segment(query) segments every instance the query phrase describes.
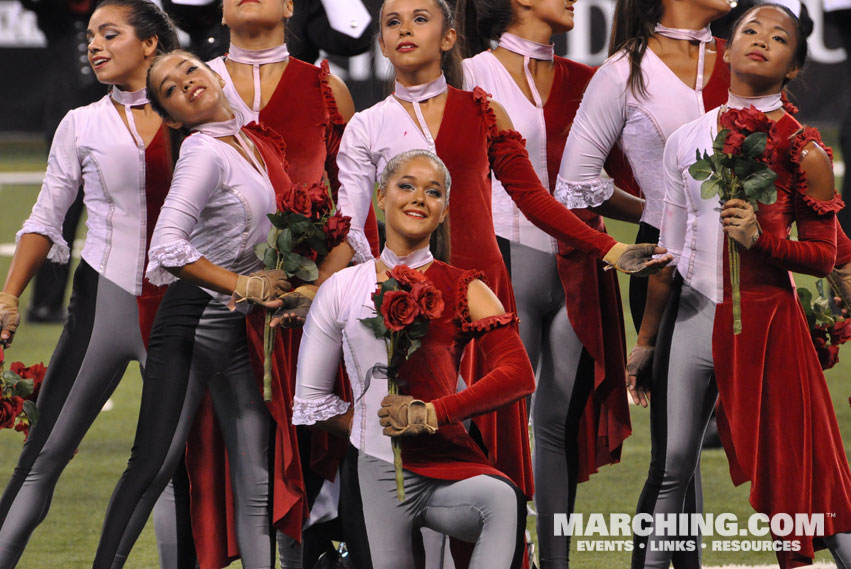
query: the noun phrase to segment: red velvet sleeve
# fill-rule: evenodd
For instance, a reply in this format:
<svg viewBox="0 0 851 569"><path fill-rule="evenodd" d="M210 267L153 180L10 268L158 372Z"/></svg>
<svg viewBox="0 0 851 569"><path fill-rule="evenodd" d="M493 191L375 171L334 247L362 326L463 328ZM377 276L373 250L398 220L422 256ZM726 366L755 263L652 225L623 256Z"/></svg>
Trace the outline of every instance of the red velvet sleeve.
<svg viewBox="0 0 851 569"><path fill-rule="evenodd" d="M573 246L582 251L602 258L616 242L611 236L592 229L556 200L541 184L528 158L524 140L520 134L515 131L502 131L490 140L489 158L492 170L523 214L535 225L555 238Z"/></svg>
<svg viewBox="0 0 851 569"><path fill-rule="evenodd" d="M793 175L791 189L793 193L795 221L798 229L798 241L793 241L770 234L763 233L755 244L756 248L768 256L771 262L787 270L822 277L830 273L837 262L837 230L836 213L845 205L836 193L831 200L818 200L808 195L808 186L806 172L800 167L801 151L807 143L813 142L825 148L830 157L830 151L824 146L816 129L805 127L799 131L785 156Z"/></svg>
<svg viewBox="0 0 851 569"><path fill-rule="evenodd" d="M527 354L514 325L516 317L513 313L483 319L473 323L489 330L476 339L477 345L487 357L489 372L482 378L460 392L433 400L439 425L456 423L468 418L490 412L515 401L534 391L535 386L534 375Z"/></svg>

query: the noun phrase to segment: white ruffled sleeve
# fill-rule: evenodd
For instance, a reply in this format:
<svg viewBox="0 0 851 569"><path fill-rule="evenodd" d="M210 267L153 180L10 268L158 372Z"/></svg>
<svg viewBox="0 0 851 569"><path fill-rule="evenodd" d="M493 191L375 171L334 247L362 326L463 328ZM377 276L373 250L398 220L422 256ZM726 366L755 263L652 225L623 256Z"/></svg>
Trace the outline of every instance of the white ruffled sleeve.
<svg viewBox="0 0 851 569"><path fill-rule="evenodd" d="M190 236L211 197L219 188L223 174L219 154L204 144L202 136L196 134L186 139L181 148L180 157L175 168L170 189L162 207L151 240L146 277L155 285L168 284L178 279L165 268L182 267L201 258L201 253L190 244Z"/></svg>
<svg viewBox="0 0 851 569"><path fill-rule="evenodd" d="M589 82L571 128L563 153L554 193L555 198L569 208L585 208L598 206L611 197L614 191L613 180L601 176L605 161L620 137L626 121L626 93L627 83L618 64L618 56L614 56L600 67Z"/></svg>
<svg viewBox="0 0 851 569"><path fill-rule="evenodd" d="M665 148L663 160L663 174L665 178L665 186L664 203L661 224L659 245L666 248L673 257L670 266L677 266L682 254L686 237L688 218L688 205L686 199L687 190L679 164L678 154L682 129L677 131L669 138Z"/></svg>
<svg viewBox="0 0 851 569"><path fill-rule="evenodd" d="M56 263L67 263L71 257L69 245L62 236L62 227L66 213L75 200L82 181L82 170L77 150L75 120L74 110L66 114L56 130L50 150L45 177L38 198L30 216L24 223L21 230L16 234L16 242L20 240L21 236L28 233L35 233L43 235L51 240L52 245L47 258Z"/></svg>
<svg viewBox="0 0 851 569"><path fill-rule="evenodd" d="M311 425L344 413L350 405L332 393L342 351L343 325L339 320L343 295L340 290L339 273L338 272L321 285L312 304L303 330L298 357L296 384L293 407L293 424Z"/></svg>
<svg viewBox="0 0 851 569"><path fill-rule="evenodd" d="M366 222L372 202L372 197L376 181L376 163L369 149L369 136L365 116L361 113L356 113L348 123L342 137L337 157L338 177L340 184L337 207L343 214L351 217L351 226L346 240L354 250L354 261L359 264L373 259L370 246L364 232Z"/></svg>

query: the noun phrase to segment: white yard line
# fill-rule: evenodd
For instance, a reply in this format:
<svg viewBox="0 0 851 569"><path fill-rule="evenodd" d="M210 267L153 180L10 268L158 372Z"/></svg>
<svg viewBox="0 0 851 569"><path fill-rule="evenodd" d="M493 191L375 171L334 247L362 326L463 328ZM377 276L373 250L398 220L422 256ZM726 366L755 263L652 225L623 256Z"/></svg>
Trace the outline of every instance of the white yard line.
<svg viewBox="0 0 851 569"><path fill-rule="evenodd" d="M709 567L705 565L703 569L777 569L777 565L746 565L729 564L729 565ZM808 566L808 569L836 569L836 565L832 563L817 562L812 565Z"/></svg>
<svg viewBox="0 0 851 569"><path fill-rule="evenodd" d="M15 243L0 243L0 257L12 257L15 251L16 246ZM84 242L82 239L76 239L74 242L71 253L73 258L79 258Z"/></svg>
<svg viewBox="0 0 851 569"><path fill-rule="evenodd" d="M41 185L44 178L44 171L26 171L24 172L0 172L0 186L9 185Z"/></svg>

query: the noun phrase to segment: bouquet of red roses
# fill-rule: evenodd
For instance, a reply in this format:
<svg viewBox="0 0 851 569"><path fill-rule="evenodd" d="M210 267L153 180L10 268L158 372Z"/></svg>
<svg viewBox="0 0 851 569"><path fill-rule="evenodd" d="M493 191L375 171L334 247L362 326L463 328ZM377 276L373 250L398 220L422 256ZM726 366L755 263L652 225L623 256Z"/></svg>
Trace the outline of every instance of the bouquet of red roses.
<svg viewBox="0 0 851 569"><path fill-rule="evenodd" d="M713 154L696 150L696 162L689 167L689 173L696 180L701 181L701 198L712 199L717 195L722 203L729 199L742 199L758 210L757 202L771 205L778 198L774 183L777 177L776 173L768 166L773 150L769 134L775 124L765 114L752 106L748 109L730 109L721 113L719 118L721 129L713 142ZM742 333L738 243L728 235L728 253L733 305L733 324L734 334Z"/></svg>
<svg viewBox="0 0 851 569"><path fill-rule="evenodd" d="M255 246L256 255L263 261L265 268L283 270L288 276L304 283L311 283L318 278L318 265L325 256L345 239L349 230L351 218L336 212L326 186L322 182L312 185L294 184L290 193L279 196L276 213L267 215L272 224L266 242ZM274 343L275 330L268 327L272 315L267 311L264 335L264 399L271 400L271 354ZM312 298L312 293L304 289L296 289L300 294Z"/></svg>
<svg viewBox="0 0 851 569"><path fill-rule="evenodd" d="M0 429L11 428L23 433L26 439L31 427L37 422L39 414L35 402L39 392L46 370L42 363L27 368L20 362L13 362L9 370L5 370L4 352L0 345Z"/></svg>
<svg viewBox="0 0 851 569"><path fill-rule="evenodd" d="M818 280L816 284L818 295L816 299L809 289L798 287L797 293L809 325L812 340L818 356L821 367L824 371L833 367L839 362L838 354L840 345L846 343L851 337L851 320L834 314L830 307L829 300L825 293L822 281Z"/></svg>
<svg viewBox="0 0 851 569"><path fill-rule="evenodd" d="M430 321L440 317L444 309L444 304L440 290L419 271L412 269L405 265L399 265L387 272L388 280L380 283L372 296L375 307L376 316L362 319L361 322L371 330L376 337L385 341L387 353L387 368L388 394L395 395L399 393L399 383L398 372L401 366L421 345L421 339L427 334ZM393 437L392 442L398 501L404 501L404 490L402 470L401 451L397 437Z"/></svg>

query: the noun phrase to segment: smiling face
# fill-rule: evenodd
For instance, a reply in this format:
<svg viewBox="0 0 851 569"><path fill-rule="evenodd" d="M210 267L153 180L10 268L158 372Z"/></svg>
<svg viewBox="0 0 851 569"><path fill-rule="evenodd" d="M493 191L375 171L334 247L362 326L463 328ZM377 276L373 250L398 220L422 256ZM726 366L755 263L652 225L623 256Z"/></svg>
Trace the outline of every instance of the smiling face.
<svg viewBox="0 0 851 569"><path fill-rule="evenodd" d="M124 89L135 90L143 87L150 57L156 52L157 40L156 36L139 40L133 26L126 20L130 9L118 6L105 6L96 10L91 17L86 33L88 41L88 60L98 80L102 83L116 85Z"/></svg>
<svg viewBox="0 0 851 569"><path fill-rule="evenodd" d="M379 190L378 205L384 212L387 241L398 246L403 245L412 249L418 248L423 243L428 244L429 238L448 213L447 191L443 174L432 160L424 156L417 156L404 163L395 174L391 176L384 188Z"/></svg>
<svg viewBox="0 0 851 569"><path fill-rule="evenodd" d="M794 78L800 70L800 66L796 59L798 37L797 24L784 10L770 6L765 6L748 12L736 28L724 54L724 60L731 66L731 91L744 96L747 89L758 93L769 93L779 91L786 80Z"/></svg>
<svg viewBox="0 0 851 569"><path fill-rule="evenodd" d="M381 31L379 41L382 52L398 70L413 71L431 66L436 67L439 71L441 54L453 48L457 35L453 28L448 27L441 10L433 0L386 0L380 16Z"/></svg>
<svg viewBox="0 0 851 569"><path fill-rule="evenodd" d="M208 67L190 54L178 52L160 57L151 69L149 81L149 91L154 91L153 95L168 114L166 122L172 126L184 126L189 128L209 122L228 120L233 116L222 89L223 85L222 79Z"/></svg>
<svg viewBox="0 0 851 569"><path fill-rule="evenodd" d="M293 15L293 0L224 0L222 6L223 18L222 23L232 30L238 30L247 26L254 27L258 26L272 28L279 26L283 27L283 22Z"/></svg>

